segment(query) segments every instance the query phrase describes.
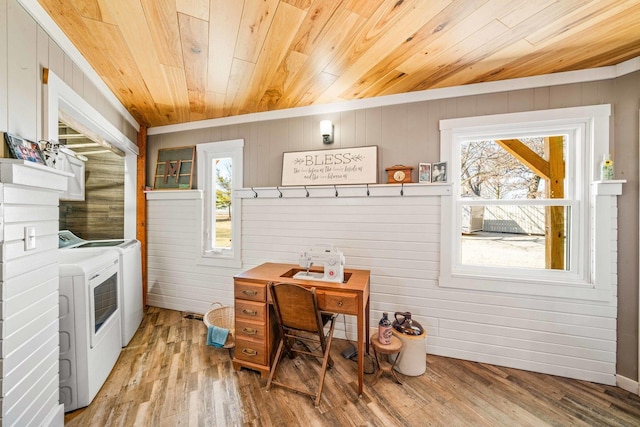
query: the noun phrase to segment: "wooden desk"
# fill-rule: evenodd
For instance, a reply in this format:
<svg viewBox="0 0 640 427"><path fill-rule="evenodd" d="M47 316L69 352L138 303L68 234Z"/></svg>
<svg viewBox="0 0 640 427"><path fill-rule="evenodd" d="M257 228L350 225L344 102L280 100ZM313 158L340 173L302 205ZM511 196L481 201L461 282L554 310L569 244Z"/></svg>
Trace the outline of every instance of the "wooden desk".
<svg viewBox="0 0 640 427"><path fill-rule="evenodd" d="M357 316L358 384L358 394L363 395L364 356L369 347L369 296L370 274L368 270L345 269L345 283L339 283L293 279L293 275L302 269L296 264L266 263L234 276L235 318L236 343L233 363L236 371L243 367L259 371L263 377L268 376L275 354L278 331L276 319L271 302L271 296L267 286L273 283L285 282L298 284L308 287L315 287L319 306L324 311Z"/></svg>

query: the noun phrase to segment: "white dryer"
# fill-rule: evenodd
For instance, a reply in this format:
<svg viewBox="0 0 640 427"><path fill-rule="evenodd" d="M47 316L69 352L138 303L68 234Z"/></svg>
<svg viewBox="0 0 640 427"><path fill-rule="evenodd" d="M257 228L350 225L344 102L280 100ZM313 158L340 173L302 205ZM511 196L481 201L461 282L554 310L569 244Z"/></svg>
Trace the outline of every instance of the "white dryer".
<svg viewBox="0 0 640 427"><path fill-rule="evenodd" d="M122 342L122 348L128 344L140 325L143 317L143 297L141 263L141 243L135 239L85 240L75 235L70 230L59 230L59 248L67 250L77 250L82 249L87 251L91 250L96 251L113 250L119 255L120 267L120 295Z"/></svg>
<svg viewBox="0 0 640 427"><path fill-rule="evenodd" d="M64 404L65 412L73 410L89 405L106 380L114 366L121 351L121 335L120 314L118 298L119 276L119 256L113 251L59 251L60 262L59 267L59 336L60 350L59 361L60 383L60 403Z"/></svg>

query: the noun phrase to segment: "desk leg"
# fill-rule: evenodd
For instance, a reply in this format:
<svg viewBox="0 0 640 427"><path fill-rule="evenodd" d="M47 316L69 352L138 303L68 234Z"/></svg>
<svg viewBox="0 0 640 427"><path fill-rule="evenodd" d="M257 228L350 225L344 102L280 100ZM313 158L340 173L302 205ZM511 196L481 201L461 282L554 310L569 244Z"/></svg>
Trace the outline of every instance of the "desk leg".
<svg viewBox="0 0 640 427"><path fill-rule="evenodd" d="M358 396L362 398L363 390L364 363L365 355L365 345L368 352L368 333L366 333L364 328L365 326L365 313L362 312L363 308L362 302L359 306L359 313L357 317L358 333L358 350L357 348L358 356Z"/></svg>
<svg viewBox="0 0 640 427"><path fill-rule="evenodd" d="M357 317L358 333L358 391L359 397L362 397L363 391L364 364L365 354L369 354L369 336L370 320L369 299L367 294L366 302L360 300L359 307L359 312Z"/></svg>
<svg viewBox="0 0 640 427"><path fill-rule="evenodd" d="M370 301L368 297L367 299L365 309L365 316L366 326L365 331L366 341L366 345L365 349L367 354L370 354L370 332L369 334L370 328Z"/></svg>

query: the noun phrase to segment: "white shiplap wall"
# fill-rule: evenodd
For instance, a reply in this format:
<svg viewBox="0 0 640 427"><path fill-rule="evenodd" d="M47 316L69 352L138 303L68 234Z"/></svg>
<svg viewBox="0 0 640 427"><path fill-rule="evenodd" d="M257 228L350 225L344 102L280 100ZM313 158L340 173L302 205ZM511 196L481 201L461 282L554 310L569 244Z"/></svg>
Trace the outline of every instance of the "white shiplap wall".
<svg viewBox="0 0 640 427"><path fill-rule="evenodd" d="M7 426L46 425L62 425L64 411L58 400L59 381L58 366L59 349L58 326L58 292L59 288L58 269L58 191L66 188L67 177L58 172L43 166L3 159L0 163L0 189L1 269L0 284L2 292L0 303L2 385L0 397L1 412L1 424ZM25 230L27 226L35 228L35 249L25 250Z"/></svg>
<svg viewBox="0 0 640 427"><path fill-rule="evenodd" d="M383 167L398 164L417 166L417 162L435 162L441 160L439 127L441 120L488 115L606 104L611 104L613 113L610 124L610 149L614 157L617 178L629 180L618 200L620 228L624 230L617 239L618 251L613 256L617 264L619 307L617 325L617 379L625 377L633 382L626 389L638 391L638 284L638 110L640 106L640 72L636 69L640 61L636 59L616 67L616 72L595 80L591 70L542 76L532 79L513 80L455 87L445 91L437 90L401 95L403 104L388 101L387 97L366 101L327 106L327 110L305 109L261 113L167 127L149 129L148 158L155 159L159 149L241 138L245 140L243 184L247 187L274 187L281 182L283 152L326 149L318 135L318 122L329 118L335 125L333 149L374 145L379 147L379 182L387 181ZM147 176L153 176L156 164L147 161ZM632 64L633 73L625 75L618 74L627 72ZM558 81L570 76L574 79ZM414 169L414 181L418 175Z"/></svg>
<svg viewBox="0 0 640 427"><path fill-rule="evenodd" d="M212 302L216 301L228 305L233 305L233 275L241 271L236 269L214 268L197 264L198 223L197 219L202 208L202 193L198 191L183 191L177 199L156 198L157 195L165 196L171 192L157 191L147 195L147 200L148 286L147 301L148 305L186 311L204 313L209 309Z"/></svg>
<svg viewBox="0 0 640 427"><path fill-rule="evenodd" d="M371 270L371 320L374 328L382 312L409 311L428 331L426 343L428 353L496 364L615 385L616 339L616 300L597 302L452 289L438 287L441 196L400 197L260 197L243 199L242 238L243 269L224 269L196 265L197 212L202 206L197 190L193 198L185 200L148 200L149 280L149 305L188 311L205 312L213 300L233 304L233 274L267 261L295 263L300 250L315 244L332 244L344 252L347 267ZM348 338L355 339L354 319L347 318ZM616 209L611 209L613 224Z"/></svg>

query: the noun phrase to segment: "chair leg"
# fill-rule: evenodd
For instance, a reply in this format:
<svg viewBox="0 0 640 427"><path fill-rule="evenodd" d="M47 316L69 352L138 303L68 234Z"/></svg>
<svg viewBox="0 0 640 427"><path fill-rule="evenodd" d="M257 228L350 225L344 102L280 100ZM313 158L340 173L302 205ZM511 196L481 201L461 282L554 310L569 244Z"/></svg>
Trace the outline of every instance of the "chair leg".
<svg viewBox="0 0 640 427"><path fill-rule="evenodd" d="M275 375L278 364L283 351L285 337L282 337L278 346L278 347L274 361L273 365L271 368L267 382L266 386L266 390L269 391L271 387L272 381Z"/></svg>
<svg viewBox="0 0 640 427"><path fill-rule="evenodd" d="M322 366L319 381L319 385L318 387L314 404L318 406L320 402L326 371L331 360L330 353L335 323L332 318L330 329L326 343L324 350L324 354Z"/></svg>

